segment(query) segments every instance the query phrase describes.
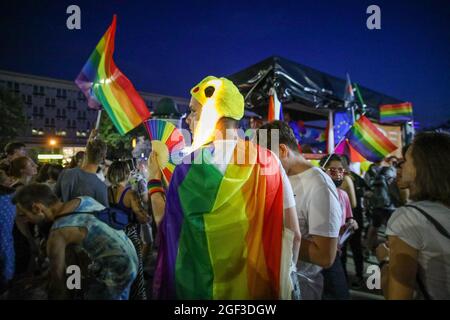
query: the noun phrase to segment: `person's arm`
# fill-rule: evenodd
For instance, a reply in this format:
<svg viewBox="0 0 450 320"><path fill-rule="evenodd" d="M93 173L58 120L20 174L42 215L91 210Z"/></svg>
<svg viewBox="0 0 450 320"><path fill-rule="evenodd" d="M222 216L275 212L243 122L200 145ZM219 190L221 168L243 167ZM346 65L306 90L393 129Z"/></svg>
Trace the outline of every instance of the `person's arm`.
<svg viewBox="0 0 450 320"><path fill-rule="evenodd" d="M344 176L345 186L344 191L346 192L349 198L351 206L351 208L356 208L357 204L355 189L354 183L352 179L347 175Z"/></svg>
<svg viewBox="0 0 450 320"><path fill-rule="evenodd" d="M50 262L50 268L49 291L48 293L49 299L64 299L68 297L68 291L67 293L65 274L66 269L65 256L67 243L65 238L60 230L56 230L51 232L47 244L47 254L49 258Z"/></svg>
<svg viewBox="0 0 450 320"><path fill-rule="evenodd" d="M381 278L383 293L386 299L391 300L408 300L413 299L416 280L416 276L418 268L418 250L412 247L398 237L396 236L388 236L389 248L387 251L389 258L389 263L385 263L382 269ZM382 248L377 249L377 258L382 261L384 260L382 252Z"/></svg>
<svg viewBox="0 0 450 320"><path fill-rule="evenodd" d="M300 250L300 261L306 261L310 263L318 265L324 268L330 267L333 263L336 257L338 238L336 237L333 238L315 235L312 235L311 239L302 239Z"/></svg>
<svg viewBox="0 0 450 320"><path fill-rule="evenodd" d="M285 223L285 227L290 230L294 233L293 246L293 261L296 263L298 260L301 242L301 235L295 206L284 210Z"/></svg>
<svg viewBox="0 0 450 320"><path fill-rule="evenodd" d="M153 214L156 225L158 227L164 216L166 201L164 192L154 192L151 190L149 190L149 201L150 199ZM157 181L161 185L162 174L157 161L157 154L153 150L149 157L148 162L148 169L149 181ZM162 191L162 185L157 187L157 188Z"/></svg>
<svg viewBox="0 0 450 320"><path fill-rule="evenodd" d="M139 222L139 223L143 224L148 223L150 219L146 211L142 206L137 194L135 191L132 190L128 192L131 206L132 210L136 217Z"/></svg>

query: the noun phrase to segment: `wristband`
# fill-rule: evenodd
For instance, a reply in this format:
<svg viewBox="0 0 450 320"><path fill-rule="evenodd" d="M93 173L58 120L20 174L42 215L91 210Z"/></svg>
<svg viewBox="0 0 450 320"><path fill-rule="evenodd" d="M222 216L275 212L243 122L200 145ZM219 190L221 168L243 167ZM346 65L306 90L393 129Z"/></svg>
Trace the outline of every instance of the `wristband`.
<svg viewBox="0 0 450 320"><path fill-rule="evenodd" d="M161 180L155 179L153 179L148 181L147 186L149 196L150 196L155 193L165 193Z"/></svg>

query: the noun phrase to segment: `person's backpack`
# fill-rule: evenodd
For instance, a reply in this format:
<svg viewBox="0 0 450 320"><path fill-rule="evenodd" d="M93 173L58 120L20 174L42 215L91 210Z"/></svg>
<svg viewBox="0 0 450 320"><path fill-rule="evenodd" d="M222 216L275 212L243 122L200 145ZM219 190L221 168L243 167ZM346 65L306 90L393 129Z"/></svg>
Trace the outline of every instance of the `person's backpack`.
<svg viewBox="0 0 450 320"><path fill-rule="evenodd" d="M371 197L370 200L371 207L376 208L388 208L391 204L391 198L389 192L388 186L385 178L383 175L379 175L374 183L373 188L373 192Z"/></svg>
<svg viewBox="0 0 450 320"><path fill-rule="evenodd" d="M438 232L446 238L450 240L450 233L435 219L424 210L417 206L409 204L408 204L403 207L408 207L413 208L420 212L428 221L434 225ZM425 288L424 284L420 278L418 273L417 272L416 278L419 288L423 295L426 300L431 300L430 296Z"/></svg>
<svg viewBox="0 0 450 320"><path fill-rule="evenodd" d="M128 213L121 209L116 207L110 207L102 210L96 211L85 212L81 211L77 211L65 214L59 216L54 220L64 217L76 214L92 214L98 219L105 223L112 228L118 230L124 230L126 226L134 221L132 217Z"/></svg>

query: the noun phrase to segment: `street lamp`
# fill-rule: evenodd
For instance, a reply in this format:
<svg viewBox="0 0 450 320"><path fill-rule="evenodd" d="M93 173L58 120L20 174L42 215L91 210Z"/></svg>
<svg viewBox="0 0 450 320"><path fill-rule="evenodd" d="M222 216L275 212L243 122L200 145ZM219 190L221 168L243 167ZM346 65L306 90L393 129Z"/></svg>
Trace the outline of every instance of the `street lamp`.
<svg viewBox="0 0 450 320"><path fill-rule="evenodd" d="M53 147L57 144L56 140L54 139L50 139L49 141L49 145Z"/></svg>

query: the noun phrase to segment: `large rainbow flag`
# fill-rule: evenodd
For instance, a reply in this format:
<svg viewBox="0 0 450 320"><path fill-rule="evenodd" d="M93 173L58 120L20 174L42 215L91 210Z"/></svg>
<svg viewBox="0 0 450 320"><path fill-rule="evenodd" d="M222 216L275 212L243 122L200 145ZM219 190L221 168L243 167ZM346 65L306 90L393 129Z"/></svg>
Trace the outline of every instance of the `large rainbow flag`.
<svg viewBox="0 0 450 320"><path fill-rule="evenodd" d="M115 32L116 30L116 15L114 15L112 23L91 54L88 60L82 69L75 82L87 98L89 108L99 109L101 105L105 109L120 134L124 134L136 127L150 117L150 113L144 101L135 89L133 85L127 77L118 69L113 60Z"/></svg>
<svg viewBox="0 0 450 320"><path fill-rule="evenodd" d="M355 150L361 154L366 159L373 162L379 161L398 148L378 129L373 125L369 119L362 115L353 125L346 135L347 140Z"/></svg>
<svg viewBox="0 0 450 320"><path fill-rule="evenodd" d="M202 147L196 155L191 157L191 164L180 164L175 168L167 195L165 214L159 229L159 251L154 279L153 295L155 299L279 299L282 279L281 265L283 220L283 205L282 182L278 163L269 151L250 142L239 140L234 150L233 159L239 159L240 152L244 151L246 156L240 165L231 160L223 175L211 161L211 147Z"/></svg>
<svg viewBox="0 0 450 320"><path fill-rule="evenodd" d="M383 123L402 122L411 121L413 118L413 114L412 105L409 101L404 103L397 104L381 105L379 109L380 111L380 122Z"/></svg>

